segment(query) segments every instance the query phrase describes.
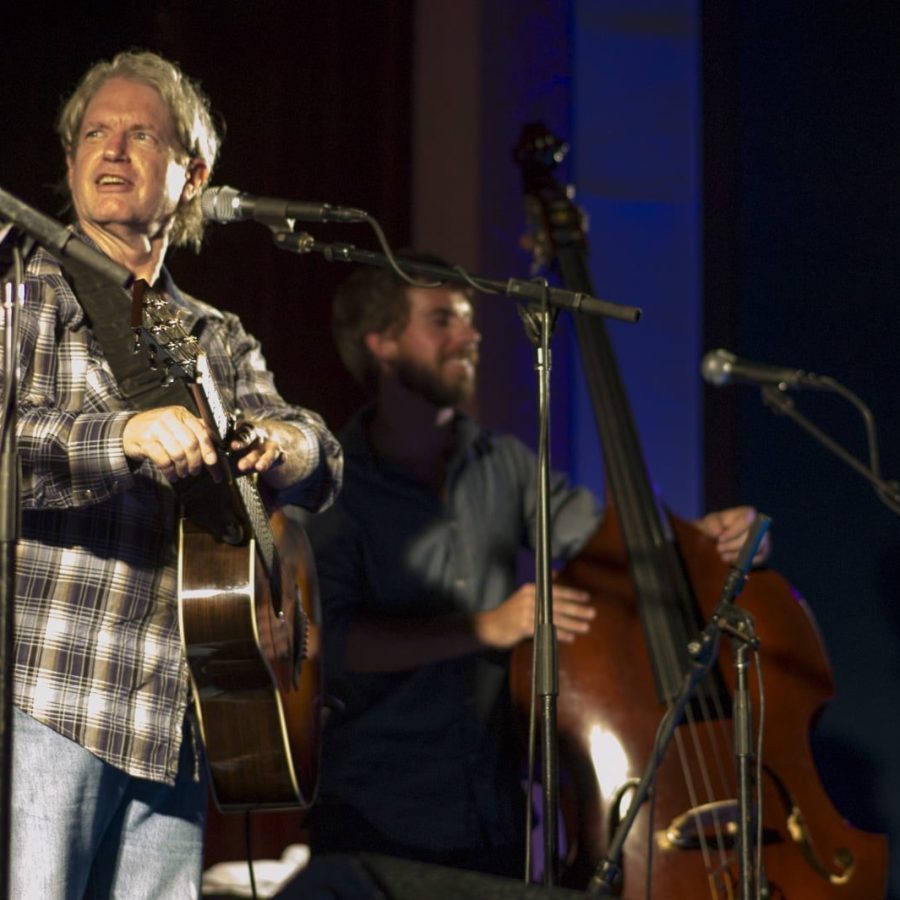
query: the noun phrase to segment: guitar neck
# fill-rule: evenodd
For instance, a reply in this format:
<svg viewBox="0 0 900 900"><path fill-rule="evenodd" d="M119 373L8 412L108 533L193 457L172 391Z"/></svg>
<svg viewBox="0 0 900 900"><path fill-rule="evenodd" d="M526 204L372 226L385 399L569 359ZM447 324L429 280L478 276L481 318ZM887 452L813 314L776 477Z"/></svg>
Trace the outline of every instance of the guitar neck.
<svg viewBox="0 0 900 900"><path fill-rule="evenodd" d="M276 568L275 555L275 541L271 529L267 512L255 478L251 476L233 477L227 458L221 463L227 471L227 477L232 488L232 495L237 511L254 538L262 561L270 580ZM213 379L205 353L198 352L196 362L196 378L190 387L202 417L216 432L221 443L226 440L231 430L232 422Z"/></svg>

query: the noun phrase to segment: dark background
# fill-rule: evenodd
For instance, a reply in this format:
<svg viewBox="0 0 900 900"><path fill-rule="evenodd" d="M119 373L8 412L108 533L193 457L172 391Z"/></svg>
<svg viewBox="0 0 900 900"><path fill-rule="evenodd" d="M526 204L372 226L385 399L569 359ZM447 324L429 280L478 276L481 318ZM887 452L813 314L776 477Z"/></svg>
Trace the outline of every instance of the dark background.
<svg viewBox="0 0 900 900"><path fill-rule="evenodd" d="M896 397L900 376L897 301L900 291L900 13L895 3L711 0L696 7L697 32L702 33L703 348L728 346L743 356L832 375L867 401L878 423L885 476L900 474L900 433ZM413 236L413 135L416 4L409 0L187 4L158 0L137 7L99 3L69 8L7 3L0 15L0 185L50 215L61 209L52 188L64 169L51 123L61 100L90 63L133 45L161 51L201 82L229 127L214 181L255 193L360 206L378 218L395 248L408 244ZM900 837L900 727L897 723L900 549L897 517L880 503L865 482L791 423L766 411L754 389L705 390L706 508L751 501L775 518L777 547L773 562L808 599L832 662L837 692L813 735L819 770L836 805L858 826ZM340 368L328 331L329 299L346 266L277 251L264 227L244 224L212 229L200 258L181 250L171 260L177 278L187 290L238 313L261 342L284 396L321 411L337 429L363 396ZM516 4L485 0L482 41L495 54L519 52L510 34L574 26L569 3L526 3L535 20L516 19ZM532 387L527 366L485 368L480 413L488 424L502 423ZM828 395L796 395L798 407L861 458L866 452L860 418L846 402ZM510 104L524 104L513 83L483 85L483 118L506 116ZM489 222L514 219L517 197L504 206L493 177L483 184ZM316 228L316 236L376 249L367 232ZM560 60L560 103L567 103L570 72ZM445 77L450 88L465 74L448 67ZM564 127L572 112L560 107L557 121ZM900 897L900 876L895 876L892 897Z"/></svg>
<svg viewBox="0 0 900 900"><path fill-rule="evenodd" d="M705 73L706 311L707 346L730 346L747 358L789 365L832 376L867 402L878 425L884 476L896 478L900 468L898 317L900 212L900 15L894 3L707 3ZM895 852L900 838L897 701L900 540L897 516L880 503L866 482L787 419L766 412L756 390L739 388L706 394L707 498L712 507L747 497L774 517L777 549L773 561L810 602L835 674L836 693L813 733L813 747L821 774L835 805L858 826L889 833ZM849 403L830 394L796 394L796 408L862 460L868 459L862 419ZM900 868L894 852L889 897L900 897Z"/></svg>

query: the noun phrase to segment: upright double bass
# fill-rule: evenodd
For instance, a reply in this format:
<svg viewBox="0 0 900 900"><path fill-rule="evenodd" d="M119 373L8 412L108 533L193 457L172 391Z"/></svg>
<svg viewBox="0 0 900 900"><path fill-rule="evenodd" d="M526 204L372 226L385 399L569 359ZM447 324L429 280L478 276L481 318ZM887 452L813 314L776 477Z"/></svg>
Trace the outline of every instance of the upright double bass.
<svg viewBox="0 0 900 900"><path fill-rule="evenodd" d="M602 860L652 751L658 724L677 696L691 660L687 648L716 608L729 567L720 560L712 541L662 508L650 484L633 418L608 336L599 317L576 316L577 336L603 448L609 497L605 519L580 553L563 569L557 582L587 589L598 612L590 633L559 647L559 694L557 712L568 851L562 882L585 888ZM886 894L887 838L854 828L833 808L816 771L809 744L810 725L834 691L831 672L812 616L799 594L776 572L756 569L748 579L739 600L754 619L760 647L764 710L756 677L751 677L754 722L763 725L759 795L760 897L785 900L879 900ZM739 895L738 798L731 703L736 680L725 642L719 659L689 706L658 771L651 802L644 803L624 843L616 895L629 900L735 900ZM516 153L522 169L530 218L539 224L534 239L545 261L557 265L567 288L593 294L586 264L586 246L580 213L552 173L562 154L561 143L541 126L527 126ZM525 710L530 700L531 644L516 649L510 674L514 700Z"/></svg>

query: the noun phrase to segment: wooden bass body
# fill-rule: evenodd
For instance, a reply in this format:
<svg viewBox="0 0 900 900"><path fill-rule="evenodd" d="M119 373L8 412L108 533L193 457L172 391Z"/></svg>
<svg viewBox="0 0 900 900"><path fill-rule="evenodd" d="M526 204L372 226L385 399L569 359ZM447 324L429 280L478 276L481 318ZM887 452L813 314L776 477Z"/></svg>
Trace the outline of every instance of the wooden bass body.
<svg viewBox="0 0 900 900"><path fill-rule="evenodd" d="M557 581L591 591L597 615L591 632L559 647L558 723L563 777L561 787L568 845L563 883L584 888L605 856L617 824L627 810L632 790L653 752L655 733L667 706L660 701L616 509L612 508L581 553L563 569ZM816 626L803 599L774 570L753 570L738 600L755 618L766 698L762 752L762 883L770 900L879 900L886 895L888 850L886 837L858 830L841 817L823 788L810 751L809 730L834 690ZM643 900L648 876L653 900L735 900L739 897L737 784L730 699L736 686L729 641L722 641L716 674L690 711L664 757L656 780L654 804L644 804L623 847L621 898ZM669 517L696 597L699 629L717 605L729 567L721 561L712 542L688 523ZM515 698L527 697L530 686L530 645L514 653L512 687ZM759 724L761 705L755 671L750 674L754 728Z"/></svg>

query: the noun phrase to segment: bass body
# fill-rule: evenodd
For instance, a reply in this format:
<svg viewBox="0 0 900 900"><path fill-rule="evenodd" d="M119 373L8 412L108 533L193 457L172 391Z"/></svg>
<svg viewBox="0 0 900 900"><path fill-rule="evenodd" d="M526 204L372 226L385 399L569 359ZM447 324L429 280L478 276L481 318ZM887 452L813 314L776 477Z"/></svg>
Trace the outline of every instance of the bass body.
<svg viewBox="0 0 900 900"><path fill-rule="evenodd" d="M654 652L668 652L657 633L647 640L617 511L613 506L585 547L559 574L558 582L590 591L597 614L591 633L559 646L558 725L563 774L561 792L565 814L567 854L563 883L584 889L598 870L653 749L656 730L667 708L654 677ZM854 828L834 808L821 783L809 746L809 728L833 693L832 678L816 626L804 601L776 571L757 569L750 574L738 601L753 617L760 648L766 704L762 708L756 676L751 672L751 703L756 727L764 714L761 781L762 857L761 897L773 900L878 900L886 895L888 856L886 838ZM655 784L655 797L640 810L622 850L622 878L614 895L629 900L696 900L737 900L739 895L738 796L731 701L736 683L729 642L722 641L717 668L693 704L663 758ZM698 631L716 608L729 567L720 561L714 543L688 523L668 517L693 589ZM530 660L524 648L514 654L512 681L514 697L525 698L530 687Z"/></svg>

